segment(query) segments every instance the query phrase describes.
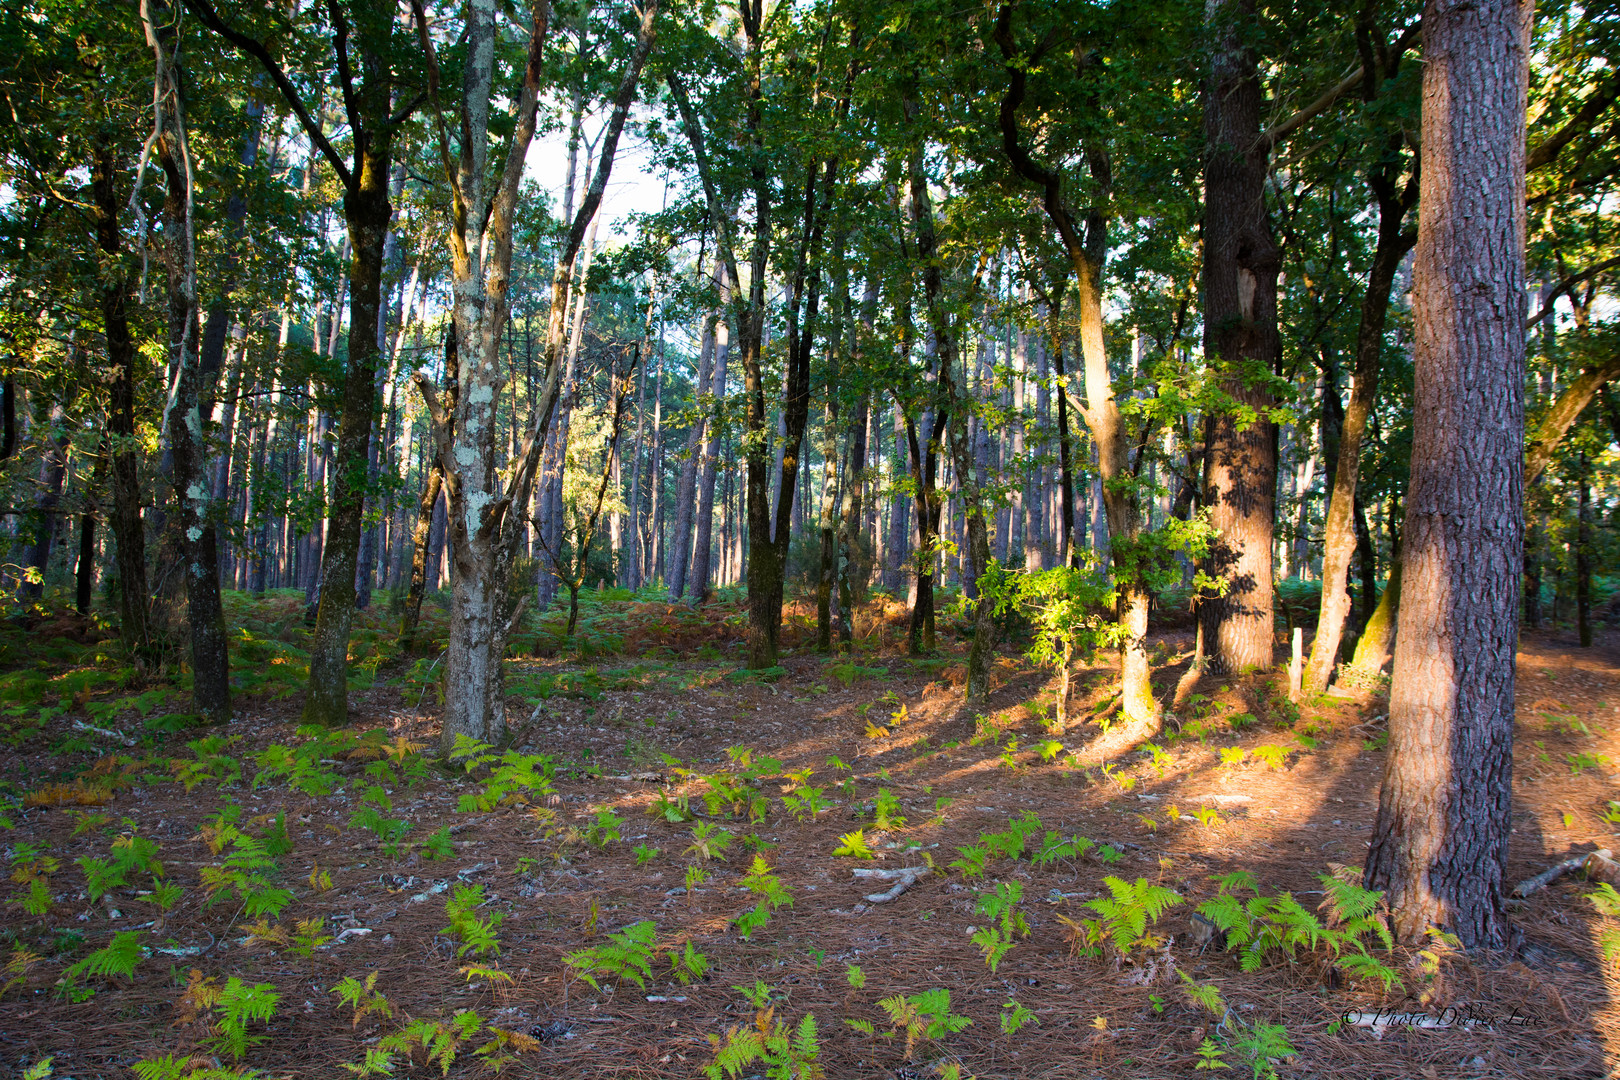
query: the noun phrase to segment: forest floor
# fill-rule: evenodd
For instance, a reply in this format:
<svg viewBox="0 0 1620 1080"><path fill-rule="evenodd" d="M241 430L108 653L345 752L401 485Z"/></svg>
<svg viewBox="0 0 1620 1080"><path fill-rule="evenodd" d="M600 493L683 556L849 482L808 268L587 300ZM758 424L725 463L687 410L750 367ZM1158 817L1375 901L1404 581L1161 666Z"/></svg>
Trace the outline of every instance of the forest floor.
<svg viewBox="0 0 1620 1080"><path fill-rule="evenodd" d="M1616 928L1583 899L1594 887L1569 875L1515 908L1523 944L1513 956L1398 948L1337 928L1338 948L1279 940L1326 900L1332 868L1362 863L1383 769L1385 699L1326 697L1292 708L1273 676L1197 686L1173 731L1108 769L1083 769L1069 754L1095 735L1114 683L1105 665L1081 671L1067 731L1050 728L1050 674L1007 654L983 717L963 716L959 645L919 662L899 651L896 615L866 624L866 650L843 662L799 647L763 679L741 675L723 647L742 608L716 606L706 635L663 604L597 604L591 626L618 619L610 645L640 653L511 660L512 748L475 777L436 762L436 666L390 656L380 613L358 638L352 729L331 735L298 728L296 600L231 598L239 626L237 719L226 729L187 729L181 692L136 679L94 629L67 617L15 630L0 646L8 863L0 1002L0 1074L49 1058L58 1077L183 1076L198 1068L255 1068L267 1077L479 1075L507 1061L508 1076L681 1077L700 1075L729 1040L738 1059L748 1031L803 1034L808 1015L826 1077L1183 1077L1208 1058L1255 1077L1601 1077L1620 1069L1620 969L1602 959L1598 935ZM1614 845L1620 734L1620 636L1581 650L1564 633L1527 634L1521 654L1511 879L1525 879L1567 855ZM1265 896L1299 901L1248 908L1279 937L1247 966L1190 913L1243 871ZM1159 634L1157 681L1168 697L1191 658L1187 635ZM889 903L864 899L889 887L851 871L933 867ZM809 1045L766 1038L766 1055L734 1075L767 1076ZM1382 1010L1442 1017L1445 1027L1367 1021ZM1175 892L1110 906L1137 879ZM1366 951L1387 973L1343 961ZM852 838L873 858L834 854ZM757 906L762 925L736 922Z"/></svg>

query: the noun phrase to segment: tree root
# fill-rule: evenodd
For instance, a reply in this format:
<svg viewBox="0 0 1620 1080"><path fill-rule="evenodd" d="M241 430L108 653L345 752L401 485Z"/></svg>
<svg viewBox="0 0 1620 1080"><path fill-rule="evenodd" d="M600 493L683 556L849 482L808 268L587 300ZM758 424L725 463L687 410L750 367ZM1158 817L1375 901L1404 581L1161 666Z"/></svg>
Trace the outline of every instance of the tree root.
<svg viewBox="0 0 1620 1080"><path fill-rule="evenodd" d="M1160 714L1145 719L1118 723L1075 754L1079 764L1083 766L1098 765L1117 758L1133 749L1140 744L1157 736L1163 730L1163 719Z"/></svg>
<svg viewBox="0 0 1620 1080"><path fill-rule="evenodd" d="M925 866L914 866L896 869L881 869L859 868L852 870L853 875L859 879L875 879L895 882L887 891L869 894L865 897L866 902L873 905L890 902L896 899L923 877L931 873L930 868Z"/></svg>

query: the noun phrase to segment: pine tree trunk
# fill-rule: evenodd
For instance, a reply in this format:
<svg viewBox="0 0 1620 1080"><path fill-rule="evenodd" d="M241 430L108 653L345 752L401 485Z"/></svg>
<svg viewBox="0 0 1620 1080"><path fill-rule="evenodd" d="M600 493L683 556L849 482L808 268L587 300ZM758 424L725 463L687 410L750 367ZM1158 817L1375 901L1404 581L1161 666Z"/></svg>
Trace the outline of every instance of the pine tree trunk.
<svg viewBox="0 0 1620 1080"><path fill-rule="evenodd" d="M692 553L692 532L699 471L702 464L707 414L706 397L711 393L710 383L716 362L717 341L712 316L702 338L695 389L695 418L687 433L680 475L677 486L670 567L670 599L672 603L681 599L686 591L687 575Z"/></svg>
<svg viewBox="0 0 1620 1080"><path fill-rule="evenodd" d="M42 595L44 577L48 569L59 526L58 512L66 470L69 434L65 427L65 412L61 403L52 404L49 431L37 478L32 518L33 536L29 561L41 580L25 583L19 591L20 596L37 603Z"/></svg>
<svg viewBox="0 0 1620 1080"><path fill-rule="evenodd" d="M1576 594L1578 639L1582 648L1590 648L1593 643L1593 632L1591 620L1592 548L1591 476L1587 457L1584 451L1579 456L1578 466L1580 471L1578 490L1576 551Z"/></svg>
<svg viewBox="0 0 1620 1080"><path fill-rule="evenodd" d="M1276 427L1267 417L1274 398L1264 382L1245 372L1245 367L1268 373L1275 370L1280 348L1277 327L1277 277L1281 258L1272 236L1264 199L1270 147L1260 139L1263 93L1254 49L1243 38L1255 18L1255 0L1212 0L1207 10L1216 42L1205 98L1206 151L1203 278L1205 355L1218 372L1218 384L1238 408L1259 410L1260 419L1243 427L1232 411L1212 412L1206 422L1205 502L1220 538L1210 554L1209 573L1228 582L1225 595L1205 597L1199 606L1212 670L1220 674L1269 669L1273 661L1273 541L1277 474Z"/></svg>
<svg viewBox="0 0 1620 1080"><path fill-rule="evenodd" d="M1414 353L1413 447L1401 543L1405 578L1390 704L1389 749L1366 872L1368 887L1386 891L1398 939L1416 944L1433 925L1457 935L1464 947L1501 949L1510 944L1504 899L1511 820L1515 669L1522 548L1523 397L1524 369L1525 118L1532 5L1526 0L1429 0L1423 19L1422 191L1413 289Z"/></svg>

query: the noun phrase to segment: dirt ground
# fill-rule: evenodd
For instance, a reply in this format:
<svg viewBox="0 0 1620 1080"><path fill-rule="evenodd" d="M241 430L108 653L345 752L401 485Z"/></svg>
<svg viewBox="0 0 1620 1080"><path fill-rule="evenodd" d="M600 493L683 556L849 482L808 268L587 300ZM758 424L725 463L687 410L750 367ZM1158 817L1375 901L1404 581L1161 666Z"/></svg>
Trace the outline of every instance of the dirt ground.
<svg viewBox="0 0 1620 1080"><path fill-rule="evenodd" d="M55 1077L127 1077L134 1062L169 1054L229 1066L193 993L198 978L273 984L280 1001L240 1064L270 1077L340 1077L412 1018L446 1021L471 1008L489 1028L463 1043L445 1073L480 1075L491 1027L519 1034L507 1076L688 1078L716 1059L712 1039L761 1015L738 989L765 984L773 1023L815 1015L826 1077L924 1077L956 1063L965 1077L1193 1077L1200 1045L1225 1046L1230 1075L1379 1078L1602 1077L1620 1070L1620 973L1596 945L1604 928L1578 875L1551 884L1514 910L1523 945L1514 955L1374 950L1401 978L1401 992L1350 977L1325 949L1271 954L1257 972L1242 972L1236 954L1198 941L1191 909L1217 893L1216 876L1248 870L1266 896L1285 892L1315 911L1331 866L1360 866L1378 799L1386 699L1321 698L1294 716L1273 680L1198 686L1158 745L1105 770L1080 768L1067 757L1098 732L1085 718L1107 706L1112 675L1103 667L1080 672L1068 731L1045 730L1050 674L1005 658L986 718L961 716L961 670L952 654L918 665L889 645L848 667L799 649L775 682L734 681L734 660L529 659L510 666L516 750L555 758L555 789L520 805L457 811L478 781L428 766L414 782L380 784L409 831L394 852L354 819L367 785L365 754L330 762L342 789L314 798L273 779L253 788L254 755L272 744L298 745L296 699L245 698L229 731L162 734L149 747L61 746L75 715L64 714L12 748L4 776L20 794L91 771L58 796L93 804L15 807L4 840L13 875L0 944L39 958L14 964L0 999L0 1073L52 1056ZM1567 855L1614 845L1620 743L1620 638L1583 650L1558 635L1530 634L1521 651L1511 877L1521 881ZM322 918L327 941L305 950L248 935L253 921L227 888L208 904L209 824L230 803L265 831L281 813L290 849L277 857L276 882L293 893L278 926ZM1162 885L1180 895L1130 955L1072 956L1070 921L1093 916L1107 876ZM947 866L964 846L1030 812L1048 829L1104 844L1083 857L993 860L979 881ZM355 694L356 728L383 729L405 760L437 739L433 688L404 683ZM133 831L159 844L165 880L186 890L166 913L138 894L153 884L145 874L91 902L79 859L107 858L116 838ZM658 951L645 987L603 976L600 991L571 976L563 958L644 919L655 922ZM446 901L461 883L483 886L482 918L500 912L498 974L472 972L447 929ZM998 882L1018 882L1027 926L992 972L971 934L988 923L975 898ZM950 1012L972 1024L908 1046L879 1001L947 988ZM240 780L183 786L161 759L192 760L185 742L212 733L241 738L222 752L242 763ZM147 948L131 977L79 975L73 995L57 985L67 967L134 928ZM732 921L758 899L739 885L757 849L791 899L745 941ZM1473 1016L1440 1029L1336 1024L1350 1009ZM26 912L22 843L54 856L48 911ZM856 880L852 869L934 866L892 902L865 901L886 883ZM1235 1047L1259 1025L1282 1025L1295 1054L1249 1063ZM332 988L371 975L393 1011L354 1018ZM762 815L700 798L720 772L767 799ZM1166 697L1186 667L1191 640L1171 635L1156 644ZM738 838L713 861L688 851L702 827L726 828ZM685 985L666 958L689 944L708 959L708 974ZM820 786L830 807L800 822L781 799ZM881 789L897 800L906 824L878 832L870 811ZM1216 987L1225 1003L1218 1018L1189 998L1182 974ZM441 1073L421 1049L393 1061L396 1076ZM871 862L832 854L858 828L877 856ZM696 820L670 822L657 812L685 793ZM621 819L616 840L589 831L604 809ZM448 854L436 858L423 841L448 826ZM1003 1030L1013 1002L1031 1015L1018 1031Z"/></svg>

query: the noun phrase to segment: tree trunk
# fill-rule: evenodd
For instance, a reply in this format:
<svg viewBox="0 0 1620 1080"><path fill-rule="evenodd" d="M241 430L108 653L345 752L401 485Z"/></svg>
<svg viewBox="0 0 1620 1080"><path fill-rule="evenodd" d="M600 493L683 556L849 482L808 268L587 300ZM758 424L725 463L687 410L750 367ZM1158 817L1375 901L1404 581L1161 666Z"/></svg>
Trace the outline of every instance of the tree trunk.
<svg viewBox="0 0 1620 1080"><path fill-rule="evenodd" d="M80 531L76 578L75 610L82 615L88 614L91 606L95 574L96 546L96 514L93 507L89 507L80 515Z"/></svg>
<svg viewBox="0 0 1620 1080"><path fill-rule="evenodd" d="M1467 948L1504 948L1510 943L1503 902L1511 821L1515 667L1522 546L1524 328L1525 118L1532 5L1524 0L1429 0L1423 19L1422 195L1414 279L1414 404L1411 473L1402 536L1404 574L1411 579L1402 602L1391 695L1389 750L1366 872L1368 887L1386 891L1398 938L1416 944L1433 925L1455 934Z"/></svg>
<svg viewBox="0 0 1620 1080"><path fill-rule="evenodd" d="M1350 665L1362 672L1377 673L1390 659L1390 646L1396 634L1401 591L1402 562L1398 544L1392 553L1389 575L1384 589L1369 614L1358 638Z"/></svg>
<svg viewBox="0 0 1620 1080"><path fill-rule="evenodd" d="M66 470L69 434L65 426L65 409L58 401L51 408L49 428L37 478L34 509L32 514L34 534L28 561L41 580L26 582L18 595L37 603L42 596L44 577L47 571L60 523L58 513Z"/></svg>
<svg viewBox="0 0 1620 1080"><path fill-rule="evenodd" d="M1207 9L1216 41L1205 98L1205 192L1203 281L1205 355L1218 374L1218 385L1238 409L1257 410L1259 418L1244 427L1231 408L1210 412L1206 425L1205 502L1221 538L1210 553L1210 574L1228 582L1225 595L1205 597L1200 606L1211 667L1217 674L1269 669L1273 659L1273 537L1276 495L1276 428L1267 415L1275 402L1266 380L1278 362L1277 283L1280 257L1270 229L1265 200L1270 148L1260 139L1263 93L1254 50L1241 37L1255 17L1255 0L1213 0Z"/></svg>
<svg viewBox="0 0 1620 1080"><path fill-rule="evenodd" d="M157 96L162 100L155 123L157 160L165 177L163 248L168 284L168 355L175 378L164 424L172 453L174 490L178 500L193 678L193 705L209 724L230 720L229 659L220 588L216 522L207 462L207 448L203 417L211 413L213 382L219 370L205 371L197 351L200 332L192 208L192 167L184 117L181 81L171 62L170 30L159 31L143 7L143 21L156 64Z"/></svg>
<svg viewBox="0 0 1620 1080"><path fill-rule="evenodd" d="M1591 480L1587 456L1583 451L1579 457L1579 470L1576 549L1576 592L1578 637L1582 648L1590 648L1594 642L1591 621L1592 547Z"/></svg>
<svg viewBox="0 0 1620 1080"><path fill-rule="evenodd" d="M351 244L348 354L332 469L332 481L320 568L319 601L311 644L310 677L302 721L338 727L347 722L348 648L356 601L356 577L369 466L378 355L376 332L380 304L385 239L392 216L388 188L391 140L384 125L367 140L355 187L344 195L344 213Z"/></svg>
<svg viewBox="0 0 1620 1080"><path fill-rule="evenodd" d="M136 385L145 372L137 373L137 352L128 325L127 306L128 283L124 273L122 239L117 216L121 201L113 185L117 167L113 146L97 139L91 171L96 241L108 268L101 276L100 305L109 364L113 370L109 416L109 448L113 509L112 526L117 552L120 638L140 669L153 659L156 645L151 631L140 474L141 447L136 437Z"/></svg>
<svg viewBox="0 0 1620 1080"><path fill-rule="evenodd" d="M1309 694L1324 692L1340 654L1344 627L1350 613L1349 570L1356 543L1353 515L1362 443L1377 394L1385 326L1391 289L1401 260L1416 241L1416 232L1403 231L1404 215L1415 201L1416 191L1410 185L1405 195L1397 198L1388 168L1373 181L1380 213L1378 239L1361 309L1353 387L1348 408L1337 418L1337 450L1331 483L1331 496L1324 528L1321 601L1318 624L1301 686ZM1324 387L1324 394L1337 400L1337 387ZM1324 417L1330 412L1324 403Z"/></svg>
<svg viewBox="0 0 1620 1080"><path fill-rule="evenodd" d="M400 634L401 651L408 655L413 648L428 574L428 557L430 536L435 507L439 504L442 485L442 475L436 466L430 466L419 502L417 519L412 536L412 556L411 572Z"/></svg>
<svg viewBox="0 0 1620 1080"><path fill-rule="evenodd" d="M698 497L690 589L693 604L701 604L707 601L711 591L713 515L716 479L720 450L720 409L725 398L728 359L730 343L729 330L722 315L715 328L716 351L710 383L710 392L716 402L714 418L710 424L698 481ZM726 287L722 277L722 290Z"/></svg>
<svg viewBox="0 0 1620 1080"><path fill-rule="evenodd" d="M711 394L710 383L716 363L717 340L712 315L702 337L696 383L694 389L695 418L687 434L684 455L676 493L675 516L670 567L670 599L672 603L681 599L686 590L688 566L691 562L693 525L699 472L704 449L707 414L706 398Z"/></svg>
<svg viewBox="0 0 1620 1080"><path fill-rule="evenodd" d="M506 326L514 232L523 162L535 132L549 4L535 7L522 86L505 162L495 170L489 164L489 119L494 92L497 11L494 0L472 0L467 17L464 88L459 110L462 138L455 152L443 139L438 146L445 172L453 179L453 225L448 238L452 257L453 319L459 348L455 401L444 402L424 371L415 378L425 401L447 501L447 521L453 571L445 701L440 749L448 753L462 737L496 744L506 733L503 661L509 633L523 612L523 600L512 610L507 603L512 565L525 532L522 514L528 504L563 382L565 327L574 260L601 203L622 129L652 43L657 0L643 5L637 42L617 87L595 174L570 225L553 274L544 359L545 380L520 450L505 470L497 470L497 410L500 340ZM427 26L419 30L431 77L438 79L437 61Z"/></svg>

